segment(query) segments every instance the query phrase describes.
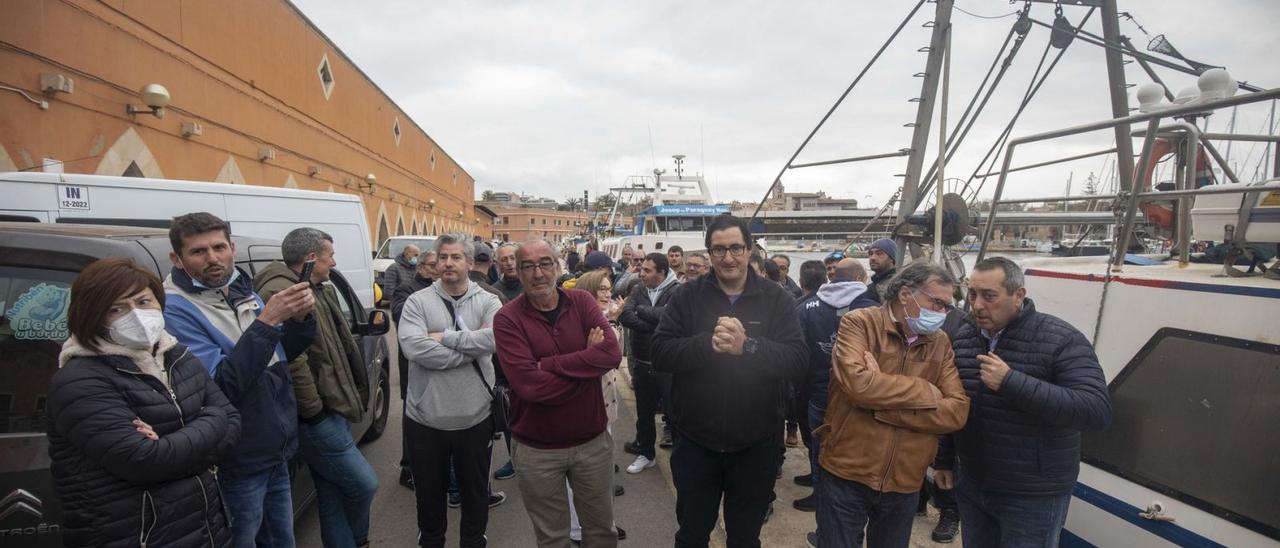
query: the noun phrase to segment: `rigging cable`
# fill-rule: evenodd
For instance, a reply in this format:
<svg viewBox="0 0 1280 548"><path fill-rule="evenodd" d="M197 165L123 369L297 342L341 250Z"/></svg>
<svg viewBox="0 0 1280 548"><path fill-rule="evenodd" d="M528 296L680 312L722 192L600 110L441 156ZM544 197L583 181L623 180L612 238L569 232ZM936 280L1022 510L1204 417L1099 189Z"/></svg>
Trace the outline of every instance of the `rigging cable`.
<svg viewBox="0 0 1280 548"><path fill-rule="evenodd" d="M958 6L953 5L953 9L960 12L976 18L985 19L999 19L1017 15L1021 12L1017 11L997 16L986 16L970 12Z"/></svg>
<svg viewBox="0 0 1280 548"><path fill-rule="evenodd" d="M1003 44L993 60L991 66L962 115L951 135L948 136L946 161L949 162L958 150L963 141L983 110L1009 68L1025 40L1030 26L1029 22L1022 26L1022 32L1018 32L1022 22L1021 18L1011 28ZM987 90L972 118L969 118L970 113L1000 60L1015 32L1019 33L1018 37L991 85ZM918 197L922 198L928 194L936 180L936 164L933 164L922 180ZM913 207L918 207L922 201L918 201Z"/></svg>
<svg viewBox="0 0 1280 548"><path fill-rule="evenodd" d="M1069 48L1069 46L1060 49L1054 59L1045 71L1039 82L1035 82L1035 78L1039 76L1040 66L1037 66L1036 74L1032 76L1033 86L1029 88L1021 104L1008 123L1001 135L966 182L965 186L961 192L962 196L967 192L983 165L991 158L991 170L999 156L991 157L998 149L1002 149L1019 117L1024 111L1034 96L1047 80L1047 78ZM1092 6L1089 10L1074 28L1079 29L1090 19L1097 9ZM985 177L983 183L979 183L972 193L975 199L981 187L985 182ZM1048 44L1039 64L1042 64L1050 46ZM989 169L981 173L990 173Z"/></svg>
<svg viewBox="0 0 1280 548"><path fill-rule="evenodd" d="M776 176L750 218L749 222L754 221L783 175L819 130L832 115L843 101L860 81L907 24L928 0L919 0L884 43L876 52L869 61L830 108L804 140Z"/></svg>

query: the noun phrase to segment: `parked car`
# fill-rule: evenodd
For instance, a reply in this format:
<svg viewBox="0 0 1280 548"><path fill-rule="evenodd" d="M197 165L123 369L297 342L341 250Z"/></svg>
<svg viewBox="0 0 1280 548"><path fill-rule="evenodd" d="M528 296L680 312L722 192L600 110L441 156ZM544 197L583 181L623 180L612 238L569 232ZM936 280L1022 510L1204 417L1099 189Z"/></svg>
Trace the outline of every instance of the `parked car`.
<svg viewBox="0 0 1280 548"><path fill-rule="evenodd" d="M0 221L0 439L0 546L61 546L62 509L51 480L45 408L48 383L57 368L59 351L68 334L66 325L71 283L82 269L95 260L107 257L128 257L163 278L170 271L168 231L152 228ZM390 325L385 311L366 309L345 277L335 269L330 281L338 292L344 314L363 351L368 382L373 394L369 394L365 420L352 426L354 438L366 442L377 439L385 429L389 407L389 365L386 335ZM261 238L235 236L237 265L251 274L280 257L279 242ZM300 458L290 463L295 517L315 499L314 485Z"/></svg>

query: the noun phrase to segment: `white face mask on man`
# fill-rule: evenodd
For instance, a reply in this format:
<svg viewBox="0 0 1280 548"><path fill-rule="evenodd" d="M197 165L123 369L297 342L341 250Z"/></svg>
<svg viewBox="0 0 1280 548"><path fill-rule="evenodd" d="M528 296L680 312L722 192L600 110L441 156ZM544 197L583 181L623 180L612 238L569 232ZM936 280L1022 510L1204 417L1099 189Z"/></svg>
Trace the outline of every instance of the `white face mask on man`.
<svg viewBox="0 0 1280 548"><path fill-rule="evenodd" d="M109 327L109 338L117 344L130 348L145 350L151 350L159 341L165 325L163 314L160 310L136 308L113 321Z"/></svg>

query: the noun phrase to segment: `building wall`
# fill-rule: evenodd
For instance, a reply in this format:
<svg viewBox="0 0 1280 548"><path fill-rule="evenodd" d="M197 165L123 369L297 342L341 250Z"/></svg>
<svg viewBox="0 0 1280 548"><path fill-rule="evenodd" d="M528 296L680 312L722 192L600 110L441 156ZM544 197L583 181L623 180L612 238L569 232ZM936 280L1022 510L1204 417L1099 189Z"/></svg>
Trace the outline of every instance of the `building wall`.
<svg viewBox="0 0 1280 548"><path fill-rule="evenodd" d="M375 247L386 236L408 233L476 232L480 222L474 212L474 182L471 176L291 4L284 0L225 0L201 2L162 2L18 0L6 4L0 27L0 83L49 102L46 111L16 92L0 90L0 171L41 169L46 159L58 160L65 172L142 176L259 185L361 194ZM142 106L137 90L150 83L165 85L172 99L164 117L126 114L126 105ZM57 73L74 79L74 92L43 96L38 88L41 73ZM203 127L203 135L182 137L183 122L197 122ZM326 60L333 84L327 91L317 71ZM275 159L259 160L260 150L274 149ZM370 173L376 177L376 186L360 185Z"/></svg>
<svg viewBox="0 0 1280 548"><path fill-rule="evenodd" d="M544 237L554 243L562 242L571 239L582 231L591 216L584 212L569 212L551 211L533 208L490 208L496 213L494 230L496 239L506 241L515 242Z"/></svg>

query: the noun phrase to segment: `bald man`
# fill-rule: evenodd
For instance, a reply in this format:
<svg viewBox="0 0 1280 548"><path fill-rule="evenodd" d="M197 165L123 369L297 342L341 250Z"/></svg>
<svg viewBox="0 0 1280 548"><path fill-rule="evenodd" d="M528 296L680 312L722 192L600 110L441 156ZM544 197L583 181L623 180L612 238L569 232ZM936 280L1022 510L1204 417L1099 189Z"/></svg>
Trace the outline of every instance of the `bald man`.
<svg viewBox="0 0 1280 548"><path fill-rule="evenodd" d="M801 391L800 399L806 403L809 432L823 424L826 407L832 359L832 344L842 316L849 311L854 309L877 306L878 302L870 297L867 285L867 271L856 259L844 258L832 264L832 276L830 282L819 287L816 299L805 300L798 314L809 350L809 363L808 382L800 387ZM811 468L808 478L801 476L797 478L799 484L805 479L817 481L811 470L817 467L820 443L819 439L810 439L808 444ZM816 499L812 494L792 502L797 510L816 511Z"/></svg>

